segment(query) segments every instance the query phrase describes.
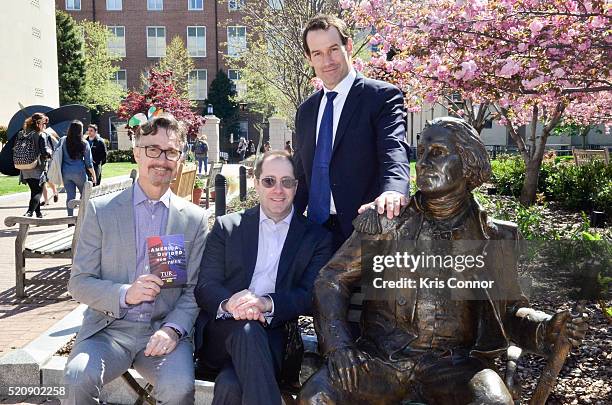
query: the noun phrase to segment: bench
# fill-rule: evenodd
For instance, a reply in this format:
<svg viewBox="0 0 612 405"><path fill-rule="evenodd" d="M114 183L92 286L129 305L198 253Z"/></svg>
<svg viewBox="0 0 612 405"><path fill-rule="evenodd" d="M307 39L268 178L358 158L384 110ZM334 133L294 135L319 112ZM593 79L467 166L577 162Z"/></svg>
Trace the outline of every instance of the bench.
<svg viewBox="0 0 612 405"><path fill-rule="evenodd" d="M215 184L214 185L216 175L221 174L223 163L221 162L213 163L209 172L208 176L205 177L205 184L203 190L205 194L205 208L208 209L210 205L210 199L211 191L214 190Z"/></svg>
<svg viewBox="0 0 612 405"><path fill-rule="evenodd" d="M44 219L16 216L7 217L4 222L6 226L11 227L19 223L19 228L15 242L15 263L16 285L16 296L20 298L25 297L25 270L27 258L49 258L72 259L83 219L86 211L86 202L90 199L122 190L131 186L136 179L136 170L132 170L129 179L114 183L107 183L94 187L91 182L87 181L82 192L81 200L73 200L68 203L71 208L77 208L82 201L83 203L76 216ZM30 226L45 227L56 226L58 225L73 225L65 229L57 230L32 241L28 239Z"/></svg>
<svg viewBox="0 0 612 405"><path fill-rule="evenodd" d="M192 202L192 195L195 181L197 174L197 169L196 165L191 164L187 164L183 162L179 166L177 172L177 176L171 183L170 188L174 194L187 200Z"/></svg>
<svg viewBox="0 0 612 405"><path fill-rule="evenodd" d="M610 158L608 149L592 150L573 148L572 153L574 157L574 161L576 166L587 164L595 160L602 160L607 165L609 164Z"/></svg>

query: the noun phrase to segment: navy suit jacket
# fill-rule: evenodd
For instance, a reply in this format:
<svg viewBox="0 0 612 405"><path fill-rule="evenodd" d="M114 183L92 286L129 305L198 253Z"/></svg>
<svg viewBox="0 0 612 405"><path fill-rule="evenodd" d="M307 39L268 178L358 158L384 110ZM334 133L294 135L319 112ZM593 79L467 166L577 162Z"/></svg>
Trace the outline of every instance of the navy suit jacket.
<svg viewBox="0 0 612 405"><path fill-rule="evenodd" d="M195 292L196 301L201 309L196 326L196 351L201 347L201 333L209 320L215 319L220 303L235 293L249 288L257 260L259 225L259 205L246 211L218 217L208 237L201 263L199 277ZM268 327L273 328L281 326L297 317L311 312L313 303L312 288L319 271L331 257L331 234L321 226L307 221L305 217L295 212L281 253L276 282L275 292L270 294L274 302L274 318Z"/></svg>
<svg viewBox="0 0 612 405"><path fill-rule="evenodd" d="M330 166L330 183L338 217L345 240L353 232L352 221L357 215L357 210L361 205L372 201L384 191L396 191L407 195L409 190L409 163L408 146L405 140L406 129L404 101L402 93L397 87L385 82L369 79L358 73L342 109L334 141ZM295 124L296 132L295 140L296 176L299 181L294 205L297 212L303 213L308 203L308 192L310 188L312 168L316 143L316 129L319 106L324 93L322 89L304 101L297 111Z"/></svg>

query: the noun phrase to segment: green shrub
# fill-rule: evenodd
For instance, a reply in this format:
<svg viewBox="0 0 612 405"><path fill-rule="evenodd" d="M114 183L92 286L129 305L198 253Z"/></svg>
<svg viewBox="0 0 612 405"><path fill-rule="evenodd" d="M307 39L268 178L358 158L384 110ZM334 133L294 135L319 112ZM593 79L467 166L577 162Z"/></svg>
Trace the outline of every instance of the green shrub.
<svg viewBox="0 0 612 405"><path fill-rule="evenodd" d="M492 175L491 180L497 187L498 193L504 195L519 196L524 181L525 173L525 165L523 159L518 155L511 156L509 155L498 155L497 159L491 162L492 170Z"/></svg>
<svg viewBox="0 0 612 405"><path fill-rule="evenodd" d="M6 143L8 139L7 138L8 134L7 133L7 127L1 126L0 127L0 143L4 144Z"/></svg>
<svg viewBox="0 0 612 405"><path fill-rule="evenodd" d="M135 163L133 152L130 148L130 150L113 150L108 152L107 157L107 163L124 162L128 162Z"/></svg>

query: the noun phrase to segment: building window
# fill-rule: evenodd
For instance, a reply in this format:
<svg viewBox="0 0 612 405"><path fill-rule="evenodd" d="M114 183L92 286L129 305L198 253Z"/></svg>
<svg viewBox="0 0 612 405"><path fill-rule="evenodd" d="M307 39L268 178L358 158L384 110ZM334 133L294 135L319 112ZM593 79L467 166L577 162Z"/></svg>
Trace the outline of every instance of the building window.
<svg viewBox="0 0 612 405"><path fill-rule="evenodd" d="M195 100L203 100L207 98L207 69L197 69L190 71L188 79L188 83L190 99Z"/></svg>
<svg viewBox="0 0 612 405"><path fill-rule="evenodd" d="M111 77L111 81L117 84L125 91L127 91L127 79L126 70L119 70L115 72L114 72L112 76Z"/></svg>
<svg viewBox="0 0 612 405"><path fill-rule="evenodd" d="M246 27L242 26L229 26L227 29L227 36L228 56L239 56L242 52L246 51L247 44L246 31Z"/></svg>
<svg viewBox="0 0 612 405"><path fill-rule="evenodd" d="M147 27L147 57L164 57L166 54L166 31L165 27Z"/></svg>
<svg viewBox="0 0 612 405"><path fill-rule="evenodd" d="M163 0L147 0L147 10L152 11L159 11L163 10Z"/></svg>
<svg viewBox="0 0 612 405"><path fill-rule="evenodd" d="M284 4L284 0L268 0L269 7L275 10L280 10L283 8Z"/></svg>
<svg viewBox="0 0 612 405"><path fill-rule="evenodd" d="M70 10L77 11L81 10L81 0L66 0L66 10Z"/></svg>
<svg viewBox="0 0 612 405"><path fill-rule="evenodd" d="M245 3L244 0L228 0L228 7L229 11L238 11L244 8Z"/></svg>
<svg viewBox="0 0 612 405"><path fill-rule="evenodd" d="M239 131L238 135L239 137L243 137L248 140L249 139L248 132L248 121L240 121L239 124Z"/></svg>
<svg viewBox="0 0 612 405"><path fill-rule="evenodd" d="M33 37L38 38L36 39L41 39L41 30L39 28L33 27L32 28L32 33Z"/></svg>
<svg viewBox="0 0 612 405"><path fill-rule="evenodd" d="M190 56L195 57L206 57L206 27L202 26L187 26L187 48Z"/></svg>
<svg viewBox="0 0 612 405"><path fill-rule="evenodd" d="M188 0L188 10L203 10L203 4L204 0Z"/></svg>
<svg viewBox="0 0 612 405"><path fill-rule="evenodd" d="M126 56L125 37L125 26L109 26L108 28L111 34L108 40L108 48L110 53L117 56L124 57Z"/></svg>
<svg viewBox="0 0 612 405"><path fill-rule="evenodd" d="M122 10L122 0L106 0L106 9L112 11L118 11Z"/></svg>
<svg viewBox="0 0 612 405"><path fill-rule="evenodd" d="M239 98L245 97L247 88L246 84L241 79L241 74L240 70L234 69L228 69L228 78L232 81L235 90Z"/></svg>

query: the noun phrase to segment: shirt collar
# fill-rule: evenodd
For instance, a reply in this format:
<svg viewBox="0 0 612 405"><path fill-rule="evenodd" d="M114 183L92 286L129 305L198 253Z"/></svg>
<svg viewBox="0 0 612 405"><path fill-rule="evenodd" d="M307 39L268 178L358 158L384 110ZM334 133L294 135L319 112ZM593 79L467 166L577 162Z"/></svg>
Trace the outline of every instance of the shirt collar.
<svg viewBox="0 0 612 405"><path fill-rule="evenodd" d="M259 222L260 224L265 221L268 220L274 223L274 221L268 217L267 217L262 208L260 204L259 210L260 212ZM290 226L290 223L294 213L294 208L292 204L292 208L289 214L281 221L279 222L283 222Z"/></svg>
<svg viewBox="0 0 612 405"><path fill-rule="evenodd" d="M341 95L348 95L349 92L357 75L357 74L354 68L351 68L345 78L341 82L336 85L334 89L328 90L324 85L323 89L325 94L330 91L334 91Z"/></svg>
<svg viewBox="0 0 612 405"><path fill-rule="evenodd" d="M133 203L135 207L145 201L152 201L156 202L159 201L164 204L166 208L169 208L170 202L170 198L172 193L170 188L163 194L159 200L150 200L146 195L142 189L137 180L134 186Z"/></svg>

